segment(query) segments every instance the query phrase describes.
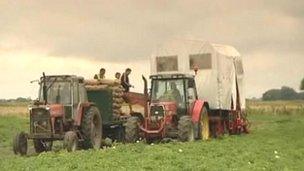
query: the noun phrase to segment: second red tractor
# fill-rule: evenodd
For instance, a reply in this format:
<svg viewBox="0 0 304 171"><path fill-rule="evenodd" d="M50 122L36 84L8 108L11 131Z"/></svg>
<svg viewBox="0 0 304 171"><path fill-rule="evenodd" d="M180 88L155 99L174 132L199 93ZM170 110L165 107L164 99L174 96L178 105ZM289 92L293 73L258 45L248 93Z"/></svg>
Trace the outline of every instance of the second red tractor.
<svg viewBox="0 0 304 171"><path fill-rule="evenodd" d="M208 139L210 135L209 127L208 102L200 99L198 99L195 83L194 76L185 74L159 74L150 76L151 82L151 87L149 95L145 90L147 97L146 99L145 112L144 116L140 115L135 115L127 120L125 127L125 138L127 142L134 142L141 138L143 138L150 142L154 140L160 140L166 138L177 138L181 141L192 141L196 139ZM146 88L147 82L144 78Z"/></svg>

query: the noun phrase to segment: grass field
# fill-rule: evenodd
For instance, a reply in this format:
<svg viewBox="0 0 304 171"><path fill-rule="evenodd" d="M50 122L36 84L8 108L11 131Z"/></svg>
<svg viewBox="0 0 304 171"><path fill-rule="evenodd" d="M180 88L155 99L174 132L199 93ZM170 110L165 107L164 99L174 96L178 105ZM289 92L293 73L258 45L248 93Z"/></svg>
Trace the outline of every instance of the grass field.
<svg viewBox="0 0 304 171"><path fill-rule="evenodd" d="M161 144L148 145L144 143L128 144L116 144L112 147L99 150L78 151L73 153L68 153L63 150L56 151L35 155L35 154L25 157L15 156L12 151L11 146L11 140L14 134L21 130L28 130L28 119L24 117L6 115L0 117L0 170L92 170L96 169L111 170L208 170L304 170L304 115L301 111L285 114L281 113L272 115L271 111L260 113L259 109L256 110L252 108L265 104L253 103L250 109L251 133L247 135L235 136L226 136L220 139L215 139L205 142L199 141L188 143L182 143L176 142Z"/></svg>

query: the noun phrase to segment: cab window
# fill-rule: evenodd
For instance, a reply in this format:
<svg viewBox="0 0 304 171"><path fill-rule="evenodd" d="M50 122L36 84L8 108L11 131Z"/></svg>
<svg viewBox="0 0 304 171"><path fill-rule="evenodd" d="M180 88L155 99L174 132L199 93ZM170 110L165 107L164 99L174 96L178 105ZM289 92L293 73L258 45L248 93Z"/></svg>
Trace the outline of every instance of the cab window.
<svg viewBox="0 0 304 171"><path fill-rule="evenodd" d="M175 101L178 105L180 107L184 108L185 102L184 84L184 80L180 79L174 79L170 80L154 80L152 84L153 84L152 97L151 101Z"/></svg>

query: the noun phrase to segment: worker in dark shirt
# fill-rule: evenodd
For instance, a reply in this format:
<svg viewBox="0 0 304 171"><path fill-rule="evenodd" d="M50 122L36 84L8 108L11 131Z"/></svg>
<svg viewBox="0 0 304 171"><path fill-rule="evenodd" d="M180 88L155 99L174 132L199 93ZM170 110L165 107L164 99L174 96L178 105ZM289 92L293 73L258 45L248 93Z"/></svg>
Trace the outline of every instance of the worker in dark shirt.
<svg viewBox="0 0 304 171"><path fill-rule="evenodd" d="M125 92L129 92L130 88L131 87L135 87L133 86L129 83L129 74L131 73L131 69L129 68L128 67L122 75L121 78L121 84L123 87L125 91Z"/></svg>
<svg viewBox="0 0 304 171"><path fill-rule="evenodd" d="M105 75L106 71L105 68L101 68L99 74L99 79L105 79Z"/></svg>

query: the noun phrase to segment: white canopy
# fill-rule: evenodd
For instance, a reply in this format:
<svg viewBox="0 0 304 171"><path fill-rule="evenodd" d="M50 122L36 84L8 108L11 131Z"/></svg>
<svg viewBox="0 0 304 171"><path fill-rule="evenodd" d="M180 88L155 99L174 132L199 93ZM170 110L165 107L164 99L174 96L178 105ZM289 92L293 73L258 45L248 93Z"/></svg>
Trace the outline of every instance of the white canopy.
<svg viewBox="0 0 304 171"><path fill-rule="evenodd" d="M234 47L226 45L214 44L207 42L195 40L176 40L166 44L161 48L157 50L155 54L152 55L151 60L151 74L177 73L175 72L193 74L196 67L198 70L196 77L196 85L199 98L208 101L211 109L217 109L230 110L231 108L236 109L237 99L237 90L239 93L241 109L245 109L244 83L243 80L244 75L242 61L240 54Z"/></svg>

